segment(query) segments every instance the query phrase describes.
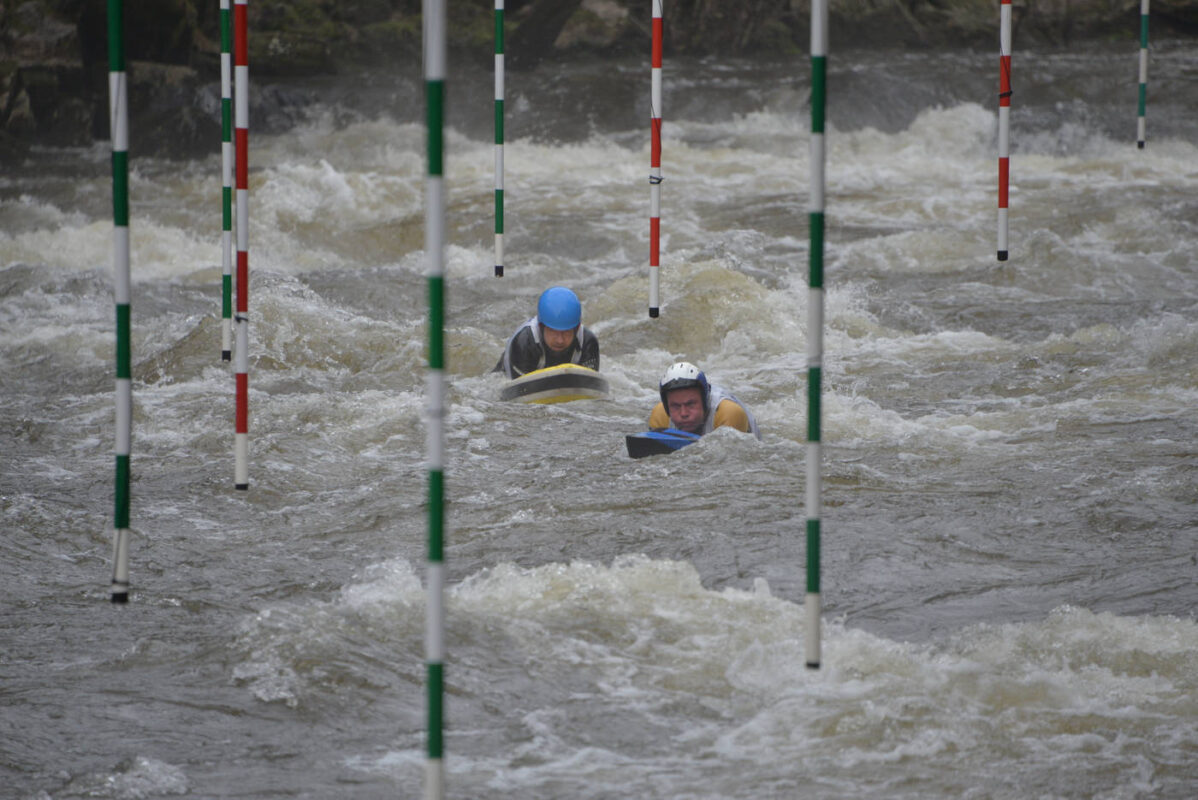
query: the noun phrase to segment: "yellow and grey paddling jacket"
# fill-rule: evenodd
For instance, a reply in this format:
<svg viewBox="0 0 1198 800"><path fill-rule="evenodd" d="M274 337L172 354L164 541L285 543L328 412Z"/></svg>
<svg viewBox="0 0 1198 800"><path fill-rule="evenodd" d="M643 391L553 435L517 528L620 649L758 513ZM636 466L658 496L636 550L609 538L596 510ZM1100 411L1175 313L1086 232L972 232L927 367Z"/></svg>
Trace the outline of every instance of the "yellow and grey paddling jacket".
<svg viewBox="0 0 1198 800"><path fill-rule="evenodd" d="M709 383L706 401L706 414L700 435L704 435L719 427L729 426L746 433L752 433L759 441L761 437L755 417L742 402L721 386ZM673 427L663 403L658 402L651 413L649 423L650 429L657 429Z"/></svg>
<svg viewBox="0 0 1198 800"><path fill-rule="evenodd" d="M708 411L704 423L703 434L707 434L722 424L726 424L722 418L726 414L735 410L730 408L722 409L721 405L725 400L729 401L742 411L746 419L750 433L760 440L761 437L755 417L745 404L738 400L733 394L717 384L710 384L708 399Z"/></svg>

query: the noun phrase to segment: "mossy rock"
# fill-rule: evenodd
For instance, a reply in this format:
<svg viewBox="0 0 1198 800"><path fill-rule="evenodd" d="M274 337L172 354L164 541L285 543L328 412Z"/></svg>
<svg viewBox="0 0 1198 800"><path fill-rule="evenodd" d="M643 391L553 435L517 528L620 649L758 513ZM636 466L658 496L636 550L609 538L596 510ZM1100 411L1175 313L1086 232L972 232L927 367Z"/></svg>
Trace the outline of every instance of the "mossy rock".
<svg viewBox="0 0 1198 800"><path fill-rule="evenodd" d="M337 43L334 37L318 31L285 30L265 33L250 37L248 58L251 76L262 75L299 77L335 73L338 59L334 57Z"/></svg>
<svg viewBox="0 0 1198 800"><path fill-rule="evenodd" d="M372 60L391 61L412 58L419 58L422 47L421 36L422 32L418 21L407 19L389 19L385 21L363 26L360 31L360 52L363 60Z"/></svg>

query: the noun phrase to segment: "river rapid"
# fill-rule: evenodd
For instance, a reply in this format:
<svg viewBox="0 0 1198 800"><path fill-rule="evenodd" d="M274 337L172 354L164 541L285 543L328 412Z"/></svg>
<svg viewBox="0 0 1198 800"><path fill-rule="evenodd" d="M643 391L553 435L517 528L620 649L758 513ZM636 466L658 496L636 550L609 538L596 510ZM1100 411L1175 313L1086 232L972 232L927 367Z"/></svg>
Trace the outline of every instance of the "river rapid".
<svg viewBox="0 0 1198 800"><path fill-rule="evenodd" d="M451 798L1023 798L1190 799L1198 790L1198 62L1192 40L1153 42L1145 150L1135 148L1137 42L1014 55L1009 261L997 262L997 57L979 52L837 53L829 54L821 669L804 667L806 362L810 107L807 60L665 63L660 319L648 319L649 67L642 60L548 65L507 79L505 278L493 277L493 145L490 70L458 64L447 85L447 793ZM220 359L220 158L171 163L131 157L134 422L130 603L110 605L114 406L111 180L107 142L86 150L44 150L0 177L0 572L9 598L0 614L0 798L412 798L421 796L425 755L424 639L426 542L424 156L419 64L408 73L317 87L323 98L296 129L267 136L250 131L250 490L234 491L232 373ZM488 371L545 286L574 287L600 343L611 398L540 407L499 401L503 378ZM631 461L623 436L645 429L660 373L675 359L693 360L755 411L763 441L721 430L676 454Z"/></svg>

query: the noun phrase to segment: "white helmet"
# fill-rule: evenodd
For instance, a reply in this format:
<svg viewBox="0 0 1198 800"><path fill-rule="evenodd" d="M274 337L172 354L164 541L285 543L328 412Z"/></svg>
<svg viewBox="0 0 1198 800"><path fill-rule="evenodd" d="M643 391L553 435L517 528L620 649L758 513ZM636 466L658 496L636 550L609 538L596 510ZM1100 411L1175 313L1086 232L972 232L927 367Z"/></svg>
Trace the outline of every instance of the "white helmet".
<svg viewBox="0 0 1198 800"><path fill-rule="evenodd" d="M678 362L671 365L666 371L659 384L659 390L662 403L668 408L667 394L673 390L687 388L698 388L700 391L704 412L707 412L709 389L709 384L704 373L694 365L688 362Z"/></svg>

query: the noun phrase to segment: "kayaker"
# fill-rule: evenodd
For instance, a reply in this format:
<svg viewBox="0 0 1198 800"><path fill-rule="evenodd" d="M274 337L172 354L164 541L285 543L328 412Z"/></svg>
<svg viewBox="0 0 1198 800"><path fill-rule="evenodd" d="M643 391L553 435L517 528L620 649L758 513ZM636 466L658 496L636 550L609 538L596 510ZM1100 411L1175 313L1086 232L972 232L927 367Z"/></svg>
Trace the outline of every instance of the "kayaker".
<svg viewBox="0 0 1198 800"><path fill-rule="evenodd" d="M721 386L710 382L702 371L689 362L676 362L667 369L659 384L661 400L650 413L649 426L653 429L673 428L702 435L719 427L728 426L761 438L754 415L735 396Z"/></svg>
<svg viewBox="0 0 1198 800"><path fill-rule="evenodd" d="M536 315L527 321L510 336L500 359L492 371L505 373L508 378L515 378L538 369L570 363L598 370L600 358L598 338L581 323L582 307L578 296L567 287L555 286L544 291L538 299Z"/></svg>

